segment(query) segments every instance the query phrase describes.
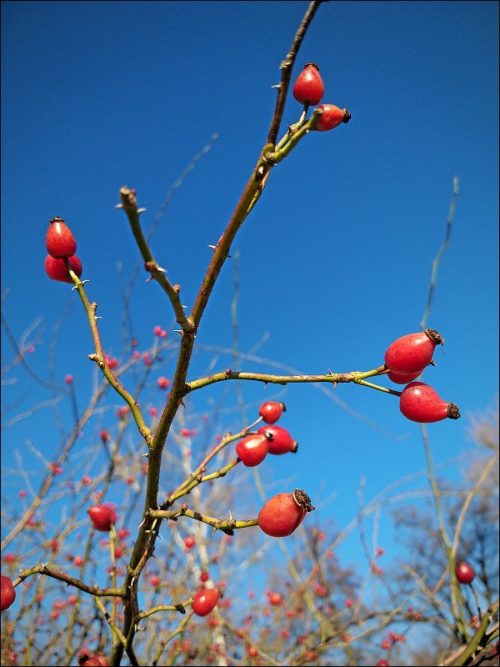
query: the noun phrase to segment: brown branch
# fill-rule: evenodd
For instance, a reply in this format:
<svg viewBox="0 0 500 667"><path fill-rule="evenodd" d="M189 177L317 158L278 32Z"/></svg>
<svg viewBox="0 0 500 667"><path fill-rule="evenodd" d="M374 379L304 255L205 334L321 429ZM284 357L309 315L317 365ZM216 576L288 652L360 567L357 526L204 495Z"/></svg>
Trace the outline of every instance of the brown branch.
<svg viewBox="0 0 500 667"><path fill-rule="evenodd" d="M45 564L33 567L27 570L21 570L17 579L12 583L16 586L29 577L37 574L44 575L57 579L67 584L75 587L96 597L102 597L106 596L115 597L123 597L124 593L122 589L116 588L105 588L101 589L97 586L89 586L82 581L62 571L53 568Z"/></svg>

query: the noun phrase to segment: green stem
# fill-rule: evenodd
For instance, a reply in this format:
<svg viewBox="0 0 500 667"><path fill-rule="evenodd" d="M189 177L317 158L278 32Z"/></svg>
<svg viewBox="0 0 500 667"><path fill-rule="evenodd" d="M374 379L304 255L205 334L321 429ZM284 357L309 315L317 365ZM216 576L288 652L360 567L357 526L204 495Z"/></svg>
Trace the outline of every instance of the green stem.
<svg viewBox="0 0 500 667"><path fill-rule="evenodd" d="M279 375L264 373L256 373L227 370L196 380L185 383L188 392L197 390L212 384L219 382L231 380L241 380L262 382L268 384L276 384L285 385L291 383L325 383L336 384L353 382L374 388L390 393L394 393L399 396L401 392L395 392L391 390L364 382L364 378L382 374L386 371L385 366L380 366L376 368L368 371L354 371L346 373L337 373L298 375Z"/></svg>
<svg viewBox="0 0 500 667"><path fill-rule="evenodd" d="M224 520L211 517L192 510L183 505L179 510L150 510L149 515L154 518L177 520L179 517L184 516L207 524L232 536L234 529L242 529L258 525L258 519L242 520L238 520L234 519Z"/></svg>

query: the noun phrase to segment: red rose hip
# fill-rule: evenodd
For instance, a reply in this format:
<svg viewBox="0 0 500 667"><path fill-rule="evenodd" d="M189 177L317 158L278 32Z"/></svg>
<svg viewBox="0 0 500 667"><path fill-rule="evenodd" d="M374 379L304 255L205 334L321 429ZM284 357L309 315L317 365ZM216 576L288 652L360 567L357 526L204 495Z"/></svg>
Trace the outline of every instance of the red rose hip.
<svg viewBox="0 0 500 667"><path fill-rule="evenodd" d="M10 607L13 603L16 597L16 593L11 579L7 576L1 575L0 580L0 607L1 611L3 611Z"/></svg>
<svg viewBox="0 0 500 667"><path fill-rule="evenodd" d="M442 337L436 330L426 329L423 332L408 334L397 339L387 348L385 355L385 361L386 367L392 371L399 373L412 373L424 370L431 362L435 347L445 343Z"/></svg>
<svg viewBox="0 0 500 667"><path fill-rule="evenodd" d="M47 274L51 279L62 282L73 283L66 265L66 260L54 258L48 254L45 260L45 269ZM67 260L70 269L79 277L81 277L82 271L82 264L79 258L75 254Z"/></svg>
<svg viewBox="0 0 500 667"><path fill-rule="evenodd" d="M49 223L49 227L46 236L46 245L49 255L55 258L68 258L75 254L77 245L74 237L68 226L64 222L63 218L55 217Z"/></svg>
<svg viewBox="0 0 500 667"><path fill-rule="evenodd" d="M192 606L193 612L199 616L205 616L209 614L217 604L220 594L218 588L203 588L198 591L194 597L193 605Z"/></svg>
<svg viewBox="0 0 500 667"><path fill-rule="evenodd" d="M296 453L298 448L298 443L294 440L290 434L285 428L276 425L262 426L257 433L266 434L271 437L269 444L269 453L275 455L281 455L289 452Z"/></svg>
<svg viewBox="0 0 500 667"><path fill-rule="evenodd" d="M259 410L259 414L262 418L267 424L273 424L278 421L284 411L286 411L286 407L284 403L280 402L272 401L267 401L261 405Z"/></svg>
<svg viewBox="0 0 500 667"><path fill-rule="evenodd" d="M317 131L328 131L343 123L347 123L351 120L351 115L347 109L342 109L334 105L328 104L323 104L316 108L322 111L321 115L318 115L314 123L313 129Z"/></svg>
<svg viewBox="0 0 500 667"><path fill-rule="evenodd" d="M400 398L400 410L404 416L413 421L421 423L430 423L442 420L447 418L456 419L460 418L460 412L458 406L453 403L449 403L440 398L436 391L427 384L420 382L410 382L402 392Z"/></svg>
<svg viewBox="0 0 500 667"><path fill-rule="evenodd" d="M95 529L99 531L106 532L110 530L112 525L116 522L117 518L116 511L113 506L105 504L107 505L98 505L91 507L87 510Z"/></svg>
<svg viewBox="0 0 500 667"><path fill-rule="evenodd" d="M260 433L249 435L240 440L236 447L236 454L245 466L253 467L261 463L264 459L269 451L270 441L273 436Z"/></svg>
<svg viewBox="0 0 500 667"><path fill-rule="evenodd" d="M193 548L195 546L196 542L195 538L192 536L186 536L184 539L184 544L186 549L189 550Z"/></svg>
<svg viewBox="0 0 500 667"><path fill-rule="evenodd" d="M276 537L284 537L290 535L302 522L307 512L314 510L309 497L304 491L298 489L291 493L284 493L278 494L269 500L261 509L258 516L258 524L262 531L271 536Z"/></svg>
<svg viewBox="0 0 500 667"><path fill-rule="evenodd" d="M475 572L471 565L464 561L463 561L456 565L455 572L456 577L460 583L465 584L470 584L475 577Z"/></svg>
<svg viewBox="0 0 500 667"><path fill-rule="evenodd" d="M319 72L319 67L314 63L308 63L297 78L293 88L293 95L298 102L309 105L317 105L321 100L324 93L324 86L322 78Z"/></svg>

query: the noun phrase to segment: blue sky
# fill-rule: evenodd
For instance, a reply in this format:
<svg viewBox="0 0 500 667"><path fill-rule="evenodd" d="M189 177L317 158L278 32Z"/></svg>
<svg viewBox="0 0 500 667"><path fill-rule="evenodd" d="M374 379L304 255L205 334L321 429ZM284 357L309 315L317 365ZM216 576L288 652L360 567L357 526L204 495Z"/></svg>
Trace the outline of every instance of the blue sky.
<svg viewBox="0 0 500 667"><path fill-rule="evenodd" d="M239 341L241 352L256 351L262 362L242 362L243 370L272 371L267 359L306 373L371 369L382 362L386 347L398 336L417 330L426 301L432 261L443 239L454 174L460 178L460 193L451 242L441 265L429 325L441 332L447 341L425 378L446 399L460 404L463 419L430 425L435 460L439 465L469 450L469 416L490 406L498 393L498 4L493 2L331 2L321 6L298 55L292 80L310 60L319 64L326 88L325 101L350 109L352 121L330 133L310 134L272 174L265 192L236 239L232 250L239 255ZM207 245L218 240L266 139L281 63L306 7L305 2L3 2L2 7L2 284L5 316L16 337L40 317L31 365L44 376L52 363L57 383L72 372L83 404L92 384L91 341L82 308L69 286L48 281L43 268L47 222L54 214L65 218L77 238L90 298L98 302L104 343L111 354L123 358L120 330L123 279L139 260L123 213L114 209L121 185L135 186L148 228L168 191L193 156L217 133L217 140L178 189L152 240L153 250L173 282L181 283L184 304L191 306L211 255ZM401 417L396 398L356 386L338 386L332 398L314 386L280 388L244 385L249 414L267 397L286 401L288 410L282 422L302 445L298 457L273 457L261 474L273 492L299 486L314 495L321 519L333 518L342 528L355 516L361 479L368 500L397 480L425 469L419 427ZM234 261L227 262L197 337L199 345L232 347L231 308ZM172 327L172 316L156 284L145 284L141 272L131 305L133 331L143 348L150 344L153 325ZM4 432L4 464L11 471L14 451L29 440L48 457L59 436L52 412L44 408ZM6 420L51 396L18 369L2 393ZM236 395L224 386L194 395L187 411L194 424L213 396L224 401L226 430L239 428ZM190 377L206 373L214 353L196 355ZM297 121L301 107L289 98L283 125ZM61 325L54 362L53 328L67 308L71 310ZM17 491L21 482L9 472L6 487ZM215 359L216 370L231 365L230 355ZM70 427L70 405L62 404L63 425ZM461 463L444 468L453 479L461 472ZM1 347L7 361L11 352L5 335ZM160 374L172 373L171 362L165 362ZM411 488L426 486L422 477Z"/></svg>

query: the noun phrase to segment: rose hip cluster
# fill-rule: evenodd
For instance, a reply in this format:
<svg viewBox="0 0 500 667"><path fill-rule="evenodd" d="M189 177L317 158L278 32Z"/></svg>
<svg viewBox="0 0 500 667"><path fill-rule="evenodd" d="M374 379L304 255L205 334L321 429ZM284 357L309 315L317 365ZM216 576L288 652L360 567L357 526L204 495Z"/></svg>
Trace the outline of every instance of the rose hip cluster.
<svg viewBox="0 0 500 667"><path fill-rule="evenodd" d="M259 414L262 419L267 425L262 427L255 433L251 433L238 442L236 449L236 453L243 464L249 467L253 467L261 463L268 454L281 455L290 452L296 453L299 444L295 441L287 430L281 427L274 425L278 420L286 409L285 405L281 402L267 401L260 406Z"/></svg>
<svg viewBox="0 0 500 667"><path fill-rule="evenodd" d="M259 415L267 425L260 427L256 433L252 433L241 439L236 446L236 454L243 464L249 467L253 467L261 463L268 454L281 455L289 452L296 453L298 448L298 444L286 429L275 424L286 409L284 403L273 401L266 401L260 406ZM308 495L303 491L298 489L291 493L283 493L275 495L262 508L258 516L258 524L262 531L273 537L284 537L290 535L301 524L307 513L314 509Z"/></svg>
<svg viewBox="0 0 500 667"><path fill-rule="evenodd" d="M396 339L387 349L385 355L385 365L388 371L387 375L393 382L407 385L401 393L400 398L400 409L403 415L413 421L421 423L429 423L438 421L448 418L457 419L461 416L457 405L444 401L433 388L422 382L414 381L428 365L432 363L432 357L436 346L445 343L442 337L436 330L426 329L423 332L408 334Z"/></svg>
<svg viewBox="0 0 500 667"><path fill-rule="evenodd" d="M303 105L306 112L310 105L317 106L322 99L324 94L324 85L317 63L307 63L295 82L293 89L294 98ZM333 129L342 123L347 123L352 118L347 109L343 109L331 104L321 104L316 110L317 118L315 122L314 129L318 131L327 131Z"/></svg>
<svg viewBox="0 0 500 667"><path fill-rule="evenodd" d="M46 236L46 246L48 254L45 260L45 269L48 276L53 280L70 283L73 282L69 273L70 268L79 278L82 273L82 264L79 258L75 255L77 245L74 237L71 231L62 218L55 217L49 221L49 227Z"/></svg>

